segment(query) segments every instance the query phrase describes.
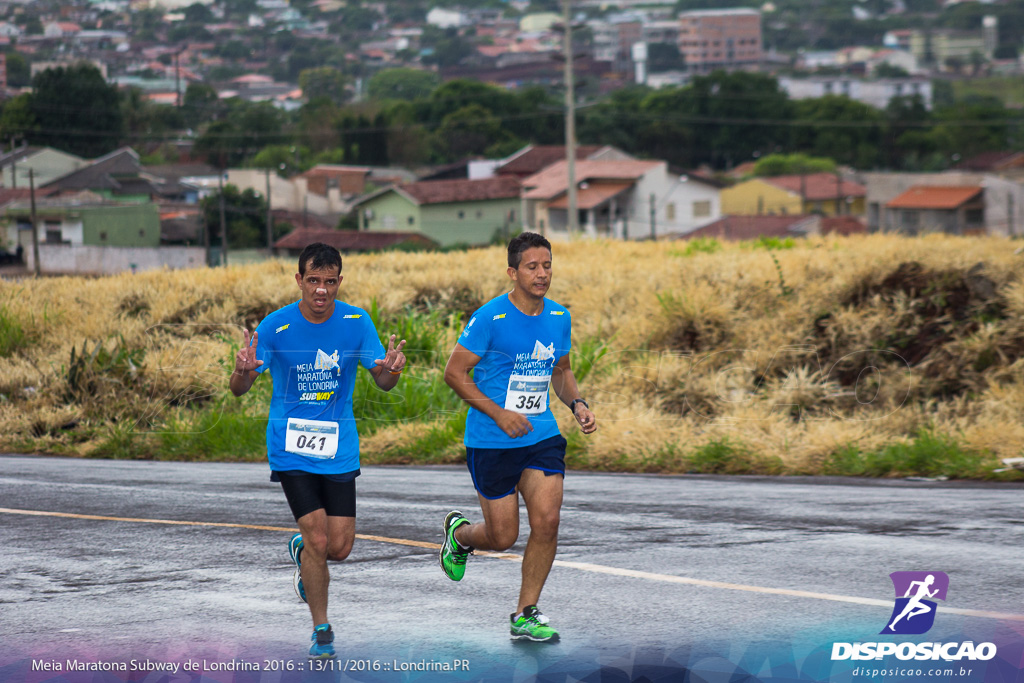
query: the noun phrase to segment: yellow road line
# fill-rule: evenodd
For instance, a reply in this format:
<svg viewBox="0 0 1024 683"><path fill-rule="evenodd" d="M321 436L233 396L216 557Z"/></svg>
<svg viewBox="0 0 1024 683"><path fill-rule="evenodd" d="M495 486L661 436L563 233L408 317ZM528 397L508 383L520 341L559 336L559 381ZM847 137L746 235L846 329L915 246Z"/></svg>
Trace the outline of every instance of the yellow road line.
<svg viewBox="0 0 1024 683"><path fill-rule="evenodd" d="M594 573L671 583L722 589L832 601L891 608L893 601L788 589L763 587L698 579L612 567L594 564L561 560L555 560L553 565ZM271 531L296 532L297 528L287 527L231 523L187 521L175 520L119 517L46 511L0 508L0 513L91 520L188 526L237 528ZM939 611L959 615L1011 621L1024 621L1024 615L939 606ZM440 548L440 544L372 535L356 534L357 539L436 550ZM479 551L475 555L518 562L522 562L522 555L511 553Z"/></svg>

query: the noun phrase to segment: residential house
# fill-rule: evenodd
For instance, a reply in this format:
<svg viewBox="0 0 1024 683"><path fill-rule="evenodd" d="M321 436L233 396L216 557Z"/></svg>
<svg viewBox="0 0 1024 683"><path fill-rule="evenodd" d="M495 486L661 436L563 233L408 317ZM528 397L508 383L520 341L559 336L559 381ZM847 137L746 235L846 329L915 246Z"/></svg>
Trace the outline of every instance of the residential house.
<svg viewBox="0 0 1024 683"><path fill-rule="evenodd" d="M930 232L941 232L953 234L981 234L985 233L984 208L984 188L977 186L955 187L915 186L886 203L888 219L887 230L913 235Z"/></svg>
<svg viewBox="0 0 1024 683"><path fill-rule="evenodd" d="M351 211L353 201L366 192L368 184L382 186L415 179L412 174L396 169L356 166L320 164L302 174L287 179L265 169L228 169L225 182L243 190L250 189L262 195L269 193L271 207L275 210L285 210L298 214L328 217L331 224L336 224L339 217Z"/></svg>
<svg viewBox="0 0 1024 683"><path fill-rule="evenodd" d="M45 183L40 183L39 187L50 190L57 194L72 194L87 190L108 196L131 197L138 201L148 201L158 199L161 195L161 186L164 180L148 175L142 171L139 155L129 147L124 147L96 159L87 165Z"/></svg>
<svg viewBox="0 0 1024 683"><path fill-rule="evenodd" d="M39 241L48 244L138 247L155 247L160 245L160 225L159 210L155 204L112 200L95 193L85 191L74 194L36 198L37 230ZM2 211L9 224L18 228L19 234L17 241L27 249L32 247L31 224L31 201L21 199L9 203ZM20 235L27 228L28 236Z"/></svg>
<svg viewBox="0 0 1024 683"><path fill-rule="evenodd" d="M291 257L298 257L306 246L318 241L332 246L345 253L378 251L390 249L407 249L430 250L438 248L438 243L419 232L368 232L330 229L298 228L277 241L274 246L278 254L285 254Z"/></svg>
<svg viewBox="0 0 1024 683"><path fill-rule="evenodd" d="M504 237L520 225L520 183L517 178L505 176L478 180L461 180L424 181L399 185L383 189L360 198L354 205L358 212L360 231L413 231L421 233L443 246L462 244L473 246L490 244L497 236Z"/></svg>
<svg viewBox="0 0 1024 683"><path fill-rule="evenodd" d="M1024 152L1016 151L995 151L982 153L961 161L955 165L954 170L980 172L1003 173L1021 172L1024 168Z"/></svg>
<svg viewBox="0 0 1024 683"><path fill-rule="evenodd" d="M496 175L505 175L514 176L522 179L538 173L553 164L566 158L566 148L562 145L528 145L508 157L493 170ZM576 147L576 160L633 160L632 156L612 146L580 145Z"/></svg>
<svg viewBox="0 0 1024 683"><path fill-rule="evenodd" d="M996 174L951 171L940 173L860 173L867 190L867 223L869 231L898 230L918 224L918 232L947 228L977 232L981 223L985 233L1012 236L1024 236L1024 186L1013 177L1004 177ZM906 202L915 201L908 191L916 187L933 189L916 199L928 201L928 207L914 207ZM964 197L964 193L955 188L980 188L984 190L979 197ZM911 211L928 212L933 210L947 213L939 220L927 213L919 213L916 219ZM955 219L947 214L951 211L962 212ZM954 188L948 192L949 197L944 199L939 196L948 193L941 188ZM894 207L889 204L902 195L902 199ZM981 203L981 215L977 214L979 198Z"/></svg>
<svg viewBox="0 0 1024 683"><path fill-rule="evenodd" d="M576 162L575 177L577 185L576 201L580 228L589 236L606 236L621 239L644 239L666 234L687 233L717 219L721 214L718 186L697 176L678 175L669 172L666 161L585 161ZM557 240L568 239L568 180L567 163L562 160L523 180L523 214L525 227Z"/></svg>
<svg viewBox="0 0 1024 683"><path fill-rule="evenodd" d="M814 213L828 215L865 215L866 188L861 184L832 173L809 173L811 174L752 178L721 191L722 214L734 215L809 214Z"/></svg>
<svg viewBox="0 0 1024 683"><path fill-rule="evenodd" d="M90 164L86 159L48 147L23 147L0 156L0 183L3 187L12 189L29 187L29 171L31 170L34 184L39 187Z"/></svg>
<svg viewBox="0 0 1024 683"><path fill-rule="evenodd" d="M795 100L817 98L829 95L841 95L883 110L894 97L919 96L927 109L931 109L933 102L933 93L931 81L922 77L893 78L866 80L845 76L814 76L803 78L781 76L778 80L780 88L785 91L790 98Z"/></svg>

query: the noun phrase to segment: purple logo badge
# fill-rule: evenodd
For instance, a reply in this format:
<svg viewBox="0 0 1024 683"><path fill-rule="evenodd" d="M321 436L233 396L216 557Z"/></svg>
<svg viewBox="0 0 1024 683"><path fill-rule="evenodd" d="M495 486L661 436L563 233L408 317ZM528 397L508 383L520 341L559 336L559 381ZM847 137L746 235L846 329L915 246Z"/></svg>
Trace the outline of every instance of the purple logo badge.
<svg viewBox="0 0 1024 683"><path fill-rule="evenodd" d="M884 634L902 634L909 635L926 633L933 625L937 605L932 599L945 600L950 579L944 572L934 571L899 571L889 574L894 586L896 598L894 608L886 627L879 633Z"/></svg>

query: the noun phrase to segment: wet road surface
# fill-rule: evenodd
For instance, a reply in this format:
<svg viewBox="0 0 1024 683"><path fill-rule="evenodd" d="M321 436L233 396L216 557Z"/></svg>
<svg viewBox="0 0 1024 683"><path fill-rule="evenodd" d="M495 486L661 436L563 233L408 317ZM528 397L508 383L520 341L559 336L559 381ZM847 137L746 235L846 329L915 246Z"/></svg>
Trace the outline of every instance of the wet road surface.
<svg viewBox="0 0 1024 683"><path fill-rule="evenodd" d="M750 477L612 475L571 472L567 479L557 563L539 604L564 637L557 646L510 644L506 624L516 601L520 566L514 557L471 556L464 581L451 583L438 568L436 549L445 512L459 507L475 522L480 515L469 475L460 467L367 467L358 481L358 539L349 561L331 566L330 611L340 659L377 659L390 663L465 659L476 673L504 671L510 679L585 661L624 661L641 653L686 652L691 662L736 648L738 643L819 643L876 637L890 613L894 591L887 574L899 570L945 571L950 577L950 591L928 639L972 637L1021 641L1024 623L997 616L1022 613L1024 525L1018 506L1024 487L1015 485ZM309 613L294 595L287 541L295 525L278 485L269 482L266 464L167 463L0 456L0 664L47 656L166 661L303 660L310 627ZM521 554L527 534L525 527L511 554Z"/></svg>

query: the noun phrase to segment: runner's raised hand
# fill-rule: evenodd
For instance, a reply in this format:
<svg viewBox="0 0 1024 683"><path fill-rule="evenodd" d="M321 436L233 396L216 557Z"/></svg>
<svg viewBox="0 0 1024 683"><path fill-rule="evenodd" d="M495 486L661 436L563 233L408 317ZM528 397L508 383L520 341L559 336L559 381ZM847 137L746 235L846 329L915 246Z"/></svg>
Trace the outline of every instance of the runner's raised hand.
<svg viewBox="0 0 1024 683"><path fill-rule="evenodd" d="M387 350L384 359L378 359L374 361L376 364L392 374L397 374L403 371L406 364L406 357L401 351L407 340L401 340L396 348L394 345L397 335L391 335L389 339Z"/></svg>
<svg viewBox="0 0 1024 683"><path fill-rule="evenodd" d="M251 335L247 329L243 331L243 347L237 352L235 371L241 373L254 370L263 364L263 361L257 359L257 349L258 333L254 332Z"/></svg>

